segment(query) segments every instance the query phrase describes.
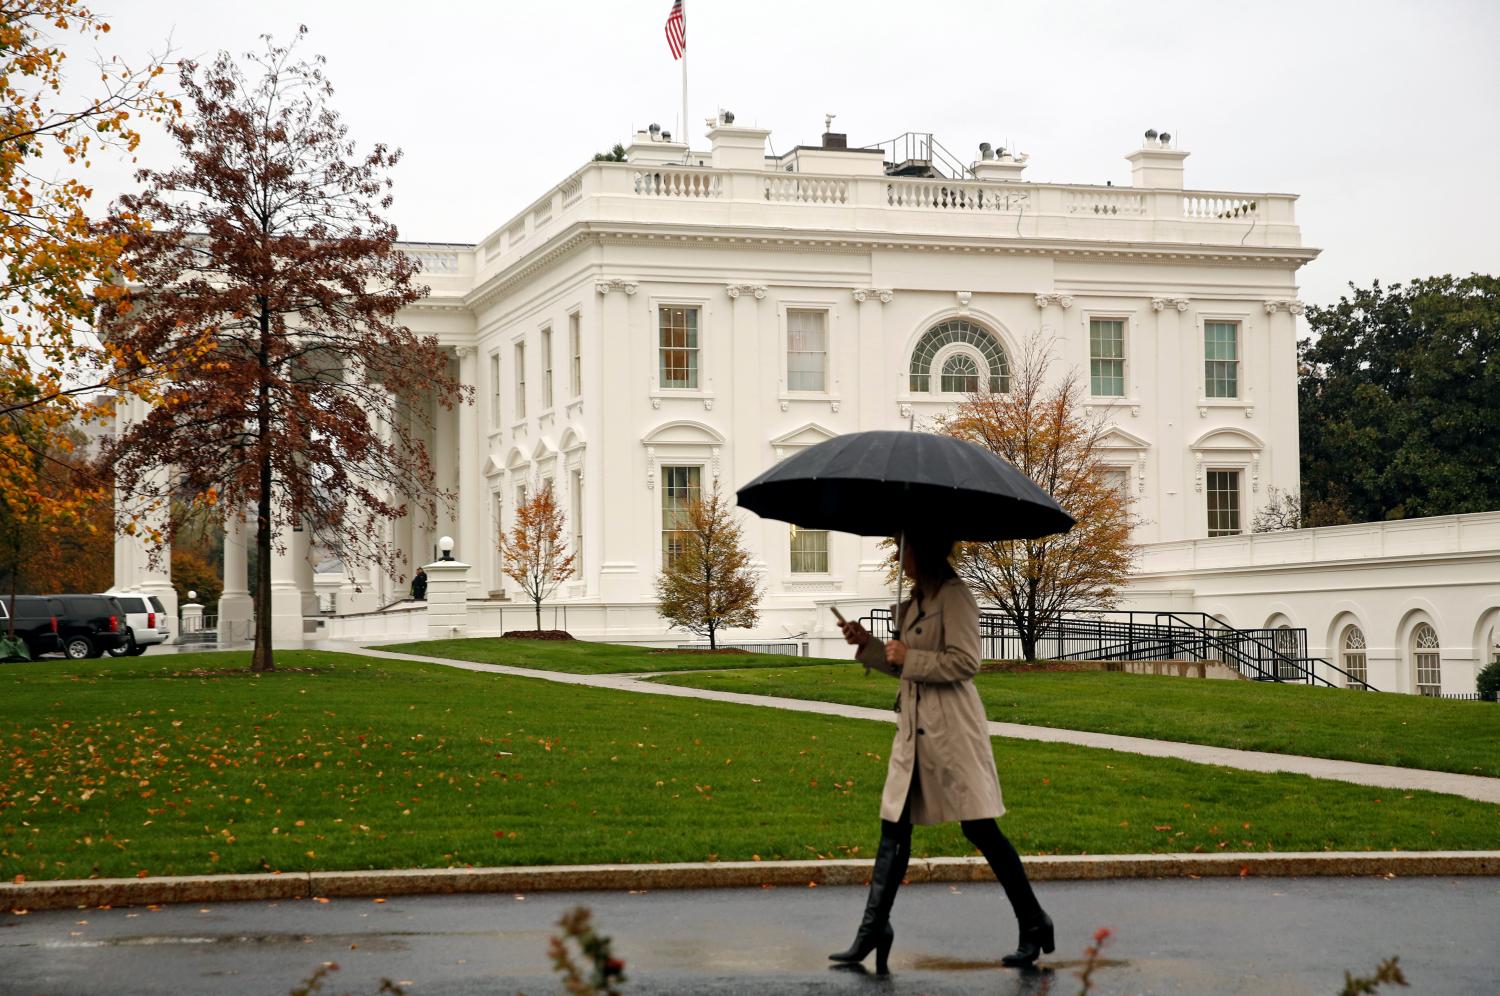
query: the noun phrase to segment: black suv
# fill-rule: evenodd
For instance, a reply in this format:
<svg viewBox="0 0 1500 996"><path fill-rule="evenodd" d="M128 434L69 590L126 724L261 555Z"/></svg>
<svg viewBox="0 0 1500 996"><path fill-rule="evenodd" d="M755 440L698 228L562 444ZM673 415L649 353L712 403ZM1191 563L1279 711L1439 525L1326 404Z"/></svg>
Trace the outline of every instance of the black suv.
<svg viewBox="0 0 1500 996"><path fill-rule="evenodd" d="M16 596L15 601L15 614L14 625L15 635L25 643L31 657L35 659L46 653L55 652L62 650L60 623L64 611L56 598L35 596ZM9 635L11 624L10 616L11 602L10 598L0 597L0 636Z"/></svg>
<svg viewBox="0 0 1500 996"><path fill-rule="evenodd" d="M98 658L106 651L126 646L128 641L126 613L116 598L103 595L59 595L50 597L62 605L59 623L63 654L71 659Z"/></svg>

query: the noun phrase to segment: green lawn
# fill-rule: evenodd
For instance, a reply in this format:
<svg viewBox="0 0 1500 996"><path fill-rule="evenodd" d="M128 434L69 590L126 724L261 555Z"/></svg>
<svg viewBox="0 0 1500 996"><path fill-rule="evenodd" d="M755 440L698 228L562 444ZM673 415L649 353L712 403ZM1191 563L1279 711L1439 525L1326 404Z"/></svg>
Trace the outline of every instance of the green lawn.
<svg viewBox="0 0 1500 996"><path fill-rule="evenodd" d="M208 654L11 665L0 671L0 875L5 880L247 871L864 856L878 840L878 802L892 730L887 724L601 690L328 653L282 652L274 675L197 676L188 670L244 666L246 654ZM1288 775L1263 775L1068 746L1001 741L996 754L1010 813L1001 824L1026 853L1105 853L1210 850L1465 849L1492 847L1500 835L1500 810L1456 797L1373 789ZM971 854L956 825L917 830L918 854Z"/></svg>
<svg viewBox="0 0 1500 996"><path fill-rule="evenodd" d="M647 647L577 641L556 641L484 638L465 638L382 645L375 649L468 661L582 674L629 673L686 670L707 670L799 666L829 664L830 660L769 654L698 654L686 652L659 652Z"/></svg>
<svg viewBox="0 0 1500 996"><path fill-rule="evenodd" d="M1332 758L1500 777L1500 706L1491 703L1244 681L1209 680L1099 672L982 673L976 680L990 720L1128 735L1236 748ZM679 685L889 708L896 685L887 677L849 665L770 669L747 673L703 673L654 679Z"/></svg>

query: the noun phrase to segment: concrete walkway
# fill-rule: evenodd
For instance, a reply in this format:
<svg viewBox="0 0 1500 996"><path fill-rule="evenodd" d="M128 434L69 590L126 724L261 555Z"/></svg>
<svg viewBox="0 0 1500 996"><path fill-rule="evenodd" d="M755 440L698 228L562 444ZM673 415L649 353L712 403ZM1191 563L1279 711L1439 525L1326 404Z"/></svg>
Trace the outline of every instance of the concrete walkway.
<svg viewBox="0 0 1500 996"><path fill-rule="evenodd" d="M1076 745L1259 772L1284 772L1393 790L1423 790L1500 804L1500 779L1347 761L1226 748L1092 732L996 722L990 722L991 736ZM348 651L371 657L436 664L462 669L635 693L698 699L856 719L895 723L892 711L826 702L666 685L645 680L651 674L576 674L433 657L366 648Z"/></svg>

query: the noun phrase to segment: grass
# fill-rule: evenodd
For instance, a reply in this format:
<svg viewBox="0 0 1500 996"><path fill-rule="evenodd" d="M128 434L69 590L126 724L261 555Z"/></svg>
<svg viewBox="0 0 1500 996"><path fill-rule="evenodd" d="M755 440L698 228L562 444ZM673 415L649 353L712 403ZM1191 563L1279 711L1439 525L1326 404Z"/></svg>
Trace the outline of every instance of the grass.
<svg viewBox="0 0 1500 996"><path fill-rule="evenodd" d="M834 663L830 660L770 654L698 654L687 652L660 653L645 647L577 641L557 641L487 638L466 638L424 641L381 646L376 649L444 658L580 674L602 674L689 670L708 670L803 666Z"/></svg>
<svg viewBox="0 0 1500 996"><path fill-rule="evenodd" d="M869 856L878 838L878 803L892 731L888 724L601 690L329 653L283 652L276 673L259 677L213 670L246 665L246 654L208 654L14 665L0 671L0 874L4 880L285 870ZM996 755L1009 812L1001 825L1025 853L1102 853L1241 850L1492 848L1500 833L1498 808L1452 796L1373 789L1291 775L1257 774L1069 746L1001 741ZM914 848L923 855L973 853L955 825L918 829Z"/></svg>
<svg viewBox="0 0 1500 996"><path fill-rule="evenodd" d="M1268 683L1194 679L1101 672L983 673L975 680L990 720L1161 739L1182 742L1500 777L1500 708L1496 704ZM861 668L845 664L798 669L780 668L747 673L704 673L655 679L678 685L888 708L895 684L877 673L866 679Z"/></svg>

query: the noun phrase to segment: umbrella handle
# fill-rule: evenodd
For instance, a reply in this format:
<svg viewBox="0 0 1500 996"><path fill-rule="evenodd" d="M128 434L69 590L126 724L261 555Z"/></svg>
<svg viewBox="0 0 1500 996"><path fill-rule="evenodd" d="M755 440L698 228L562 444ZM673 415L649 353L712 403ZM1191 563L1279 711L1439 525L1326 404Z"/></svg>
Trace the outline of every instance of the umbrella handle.
<svg viewBox="0 0 1500 996"><path fill-rule="evenodd" d="M892 623L892 639L900 640L900 627L901 607L904 589L904 556L905 534L904 530L898 534L898 558L897 599L895 612Z"/></svg>

